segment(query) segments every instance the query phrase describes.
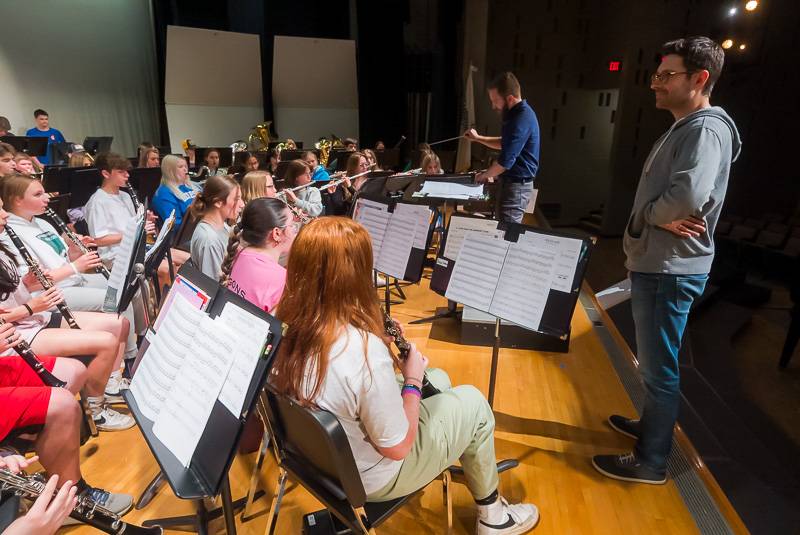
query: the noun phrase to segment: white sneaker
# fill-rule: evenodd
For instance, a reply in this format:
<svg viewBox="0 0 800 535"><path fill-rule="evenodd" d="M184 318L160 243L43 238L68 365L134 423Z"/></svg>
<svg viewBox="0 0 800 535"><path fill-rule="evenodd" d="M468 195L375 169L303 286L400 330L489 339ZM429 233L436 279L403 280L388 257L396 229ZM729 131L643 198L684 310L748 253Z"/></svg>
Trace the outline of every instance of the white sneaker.
<svg viewBox="0 0 800 535"><path fill-rule="evenodd" d="M107 403L116 404L124 403L124 400L122 396L124 390L130 389L130 380L121 376L117 377L111 376L105 388L104 396Z"/></svg>
<svg viewBox="0 0 800 535"><path fill-rule="evenodd" d="M480 509L476 523L476 535L515 535L525 533L532 529L538 524L539 518L539 513L537 507L532 504L509 504L504 498L500 497L502 512L502 520L497 523L489 523Z"/></svg>
<svg viewBox="0 0 800 535"><path fill-rule="evenodd" d="M94 422L98 430L103 431L119 431L129 429L135 425L135 421L130 415L126 415L115 411L106 405L98 412L93 415Z"/></svg>

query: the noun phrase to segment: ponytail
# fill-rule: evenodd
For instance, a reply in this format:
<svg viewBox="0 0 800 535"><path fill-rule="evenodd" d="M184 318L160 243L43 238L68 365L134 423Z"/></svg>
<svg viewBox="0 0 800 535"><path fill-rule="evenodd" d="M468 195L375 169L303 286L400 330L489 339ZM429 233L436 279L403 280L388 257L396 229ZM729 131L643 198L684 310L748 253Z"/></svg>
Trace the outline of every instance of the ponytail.
<svg viewBox="0 0 800 535"><path fill-rule="evenodd" d="M220 283L223 287L227 287L230 282L230 275L235 261L238 256L240 243L242 238L242 228L241 223L237 223L232 230L229 239L225 256L221 266L221 270L222 274L220 278Z"/></svg>
<svg viewBox="0 0 800 535"><path fill-rule="evenodd" d="M247 204L242 212L240 222L236 224L230 236L225 257L221 267L222 275L220 279L220 284L227 287L230 282L230 276L241 249L250 246L262 245L274 228L281 228L290 223L290 216L286 214L287 205L279 199L273 198L259 198L251 201Z"/></svg>
<svg viewBox="0 0 800 535"><path fill-rule="evenodd" d="M238 183L232 178L228 176L211 176L206 181L203 190L197 193L189 209L193 218L200 219L212 208L215 202L220 201L224 204L228 196L233 189L239 187Z"/></svg>

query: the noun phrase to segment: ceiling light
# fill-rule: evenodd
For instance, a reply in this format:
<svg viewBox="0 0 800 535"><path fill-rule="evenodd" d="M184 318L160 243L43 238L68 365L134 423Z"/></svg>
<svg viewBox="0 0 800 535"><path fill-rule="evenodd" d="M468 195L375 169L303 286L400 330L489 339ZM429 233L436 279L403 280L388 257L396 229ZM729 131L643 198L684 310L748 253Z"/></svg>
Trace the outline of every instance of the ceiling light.
<svg viewBox="0 0 800 535"><path fill-rule="evenodd" d="M745 5L745 9L748 11L754 11L758 6L758 1L756 0L749 0Z"/></svg>
<svg viewBox="0 0 800 535"><path fill-rule="evenodd" d="M746 48L746 44L741 44L740 46L739 44L739 49L741 50L745 50Z"/></svg>
<svg viewBox="0 0 800 535"><path fill-rule="evenodd" d="M728 12L729 14L729 16L735 16L738 11L738 9L734 7L735 8L730 8Z"/></svg>
<svg viewBox="0 0 800 535"><path fill-rule="evenodd" d="M733 45L734 44L732 40L730 39L725 39L721 44L722 48L725 49L730 49Z"/></svg>

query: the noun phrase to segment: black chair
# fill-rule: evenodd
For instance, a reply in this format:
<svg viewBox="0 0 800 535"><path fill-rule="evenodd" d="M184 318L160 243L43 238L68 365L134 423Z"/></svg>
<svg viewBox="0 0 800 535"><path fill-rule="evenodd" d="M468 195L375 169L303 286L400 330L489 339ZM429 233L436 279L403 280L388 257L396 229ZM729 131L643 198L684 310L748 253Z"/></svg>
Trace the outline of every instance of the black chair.
<svg viewBox="0 0 800 535"><path fill-rule="evenodd" d="M328 411L310 409L276 392L271 386L267 384L260 400L262 417L268 425L279 467L279 477L267 524L267 533L274 533L281 501L284 494L287 476L296 481L325 505L342 529L339 533L347 529L356 534L375 534L375 528L387 519L410 499L412 495L385 502L367 502L367 497L345 431L335 416ZM447 512L447 529L452 528L452 500L450 491L451 479L449 470L445 470L441 475Z"/></svg>

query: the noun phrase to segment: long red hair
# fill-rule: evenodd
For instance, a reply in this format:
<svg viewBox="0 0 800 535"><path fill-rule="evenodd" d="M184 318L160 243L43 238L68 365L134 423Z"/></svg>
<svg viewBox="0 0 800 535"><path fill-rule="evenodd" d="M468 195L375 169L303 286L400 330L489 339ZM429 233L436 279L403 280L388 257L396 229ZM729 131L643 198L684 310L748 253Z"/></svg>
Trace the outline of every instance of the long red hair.
<svg viewBox="0 0 800 535"><path fill-rule="evenodd" d="M282 339L273 367L272 383L277 390L307 405L312 405L319 394L325 377L332 346L350 324L363 333L365 349L367 333L383 336L382 316L372 281L373 254L370 236L364 227L350 219L341 217L316 218L303 228L295 239L288 261L286 287L276 308L276 316L288 327ZM311 384L305 385L306 370L316 370Z"/></svg>

